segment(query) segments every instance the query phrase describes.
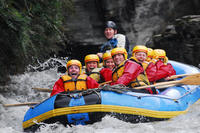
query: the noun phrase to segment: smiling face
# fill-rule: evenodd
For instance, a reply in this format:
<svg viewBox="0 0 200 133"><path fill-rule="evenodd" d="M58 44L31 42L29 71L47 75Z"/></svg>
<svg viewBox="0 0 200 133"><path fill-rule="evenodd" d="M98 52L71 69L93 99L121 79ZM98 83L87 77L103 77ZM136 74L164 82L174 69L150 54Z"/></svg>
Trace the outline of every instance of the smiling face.
<svg viewBox="0 0 200 133"><path fill-rule="evenodd" d="M91 72L93 69L98 67L98 62L94 61L89 61L91 62L87 62L86 67L88 72Z"/></svg>
<svg viewBox="0 0 200 133"><path fill-rule="evenodd" d="M108 68L112 70L113 69L115 65L113 59L111 57L109 60L108 58L105 62L106 69L107 68Z"/></svg>
<svg viewBox="0 0 200 133"><path fill-rule="evenodd" d="M117 66L121 64L125 59L123 54L117 54L113 56L113 60L115 64L116 66L117 64Z"/></svg>
<svg viewBox="0 0 200 133"><path fill-rule="evenodd" d="M135 58L141 63L145 61L147 57L147 54L144 52L136 52L135 54Z"/></svg>
<svg viewBox="0 0 200 133"><path fill-rule="evenodd" d="M113 37L117 32L118 31L111 28L107 28L104 30L104 34L107 39L112 39Z"/></svg>
<svg viewBox="0 0 200 133"><path fill-rule="evenodd" d="M72 79L76 79L78 77L80 70L80 68L76 65L71 65L68 69L68 75L72 77Z"/></svg>

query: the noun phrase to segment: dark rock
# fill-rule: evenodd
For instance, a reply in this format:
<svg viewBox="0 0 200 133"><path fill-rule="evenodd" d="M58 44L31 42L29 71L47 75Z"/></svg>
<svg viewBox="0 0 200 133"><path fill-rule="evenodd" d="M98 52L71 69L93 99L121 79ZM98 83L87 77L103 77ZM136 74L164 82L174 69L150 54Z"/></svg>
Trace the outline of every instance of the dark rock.
<svg viewBox="0 0 200 133"><path fill-rule="evenodd" d="M194 65L198 67L200 59L200 15L191 15L189 16L185 16L175 20L174 24L175 30L175 32L173 27L172 30L174 32L169 32L171 31L171 27L170 29L166 29L164 33L157 35L156 34L153 38L153 44L149 44L148 46L154 48L160 48L166 50L168 58L171 59L175 60L189 64Z"/></svg>

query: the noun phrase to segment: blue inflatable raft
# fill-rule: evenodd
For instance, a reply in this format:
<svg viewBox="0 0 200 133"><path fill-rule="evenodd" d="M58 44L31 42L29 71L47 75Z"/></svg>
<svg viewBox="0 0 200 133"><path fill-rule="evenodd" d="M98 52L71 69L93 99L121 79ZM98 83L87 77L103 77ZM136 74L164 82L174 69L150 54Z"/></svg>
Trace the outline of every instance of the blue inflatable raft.
<svg viewBox="0 0 200 133"><path fill-rule="evenodd" d="M158 94L149 94L133 92L129 90L125 89L117 88L111 88L93 89L77 93L61 93L53 96L47 99L39 104L32 107L28 110L24 117L23 123L23 127L24 131L33 131L38 130L39 126L45 123L54 123L59 122L64 125L74 125L83 124L81 125L90 124L99 121L106 115L110 115L122 120L135 123L138 122L144 122L161 120L165 120L183 114L187 112L189 107L200 99L200 85L182 85L180 86L175 86L166 88L166 89ZM195 67L173 61L170 61L177 73L177 75L182 74L200 73L199 69Z"/></svg>

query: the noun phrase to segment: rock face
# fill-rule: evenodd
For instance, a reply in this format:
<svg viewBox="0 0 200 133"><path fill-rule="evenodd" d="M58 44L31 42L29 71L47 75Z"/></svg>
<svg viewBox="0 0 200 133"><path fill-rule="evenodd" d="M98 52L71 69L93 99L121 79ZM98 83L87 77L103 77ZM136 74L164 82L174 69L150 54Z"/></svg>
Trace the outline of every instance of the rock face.
<svg viewBox="0 0 200 133"><path fill-rule="evenodd" d="M176 19L172 26L170 24L162 34L156 35L153 38L153 43L152 43L147 46L154 48L158 48L165 49L168 57L171 59L175 60L196 66L198 66L200 63L200 15L189 15L191 16L186 16Z"/></svg>
<svg viewBox="0 0 200 133"><path fill-rule="evenodd" d="M155 34L163 33L168 24L174 21L177 17L181 17L187 15L191 15L200 14L200 4L199 0L177 0L175 1L161 0L90 0L72 0L73 6L74 14L70 16L69 12L63 13L65 18L66 23L62 27L64 34L54 37L46 31L44 29L40 22L29 14L27 18L20 16L17 10L20 9L20 4L16 4L16 10L12 10L14 15L18 15L21 18L16 21L23 21L23 19L28 19L33 17L35 21L29 25L33 27L31 32L26 31L28 26L25 27L21 26L20 31L17 32L9 29L10 26L17 26L12 24L12 17L8 18L6 23L0 19L1 36L0 37L0 48L1 52L0 63L0 82L4 83L7 79L8 75L13 74L22 73L28 64L32 64L36 60L44 60L55 55L59 57L66 57L75 58L83 61L85 55L91 53L96 53L100 49L98 49L101 44L106 41L103 32L104 23L108 20L114 20L117 24L119 33L126 34L131 44L131 48L137 44L145 44ZM173 58L170 53L168 56L172 59L176 59L194 65L198 64L196 59L192 58L197 53L197 48L199 48L199 42L195 35L191 30L192 24L184 19L183 22L176 20L177 25L176 26L176 34L172 36L174 42L169 44L169 50L166 51L173 54ZM19 37L17 34L23 30L23 39L27 39L27 34L33 34L33 37L28 38L32 43L25 42L21 44L17 41ZM158 40L165 40L166 36L162 39L154 38L154 47L160 47ZM41 43L34 42L33 39L38 36L42 36L42 39ZM42 15L43 20L42 22L46 21L44 11ZM184 52L174 51L175 48L184 50ZM38 30L40 34L36 35L34 31ZM168 48L167 46L163 44L161 48ZM57 30L50 27L50 30ZM36 17L41 15L36 13ZM22 0L19 2L25 4ZM186 57L185 54L191 55ZM185 38L194 38L192 39L187 39ZM176 35L179 39L175 38ZM29 11L32 11L30 7ZM183 23L189 23L187 24L181 24ZM174 46L175 44L179 45ZM24 11L23 7L22 11ZM35 12L39 9L35 10Z"/></svg>
<svg viewBox="0 0 200 133"><path fill-rule="evenodd" d="M82 1L78 0L74 0L75 10L75 14L69 17L66 25L69 27L69 33L73 40L72 46L69 46L73 49L72 51L76 53L83 53L77 56L73 55L71 56L79 59L83 61L83 57L88 53L96 53L98 50L98 48L102 43L106 41L103 32L103 27L104 23L108 20L112 20L116 22L118 26L119 33L125 34L128 38L132 47L137 44L144 44L155 34L162 33L167 25L172 22L177 18L185 15L196 14L200 14L200 8L199 10L200 3L198 0L194 0L190 1L184 0L169 1L165 0L150 0L152 1L146 0L93 0L95 1L88 0ZM88 52L84 52L79 50L79 46L81 48L88 49Z"/></svg>

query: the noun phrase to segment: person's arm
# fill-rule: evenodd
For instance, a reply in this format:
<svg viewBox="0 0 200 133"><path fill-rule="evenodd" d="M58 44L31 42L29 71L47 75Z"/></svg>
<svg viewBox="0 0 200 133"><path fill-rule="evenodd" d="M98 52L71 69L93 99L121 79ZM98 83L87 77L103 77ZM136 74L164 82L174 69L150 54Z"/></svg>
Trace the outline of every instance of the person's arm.
<svg viewBox="0 0 200 133"><path fill-rule="evenodd" d="M150 63L146 69L147 70L145 70L148 78L150 82L154 82L156 78L156 74L157 70L155 65L151 62Z"/></svg>
<svg viewBox="0 0 200 133"><path fill-rule="evenodd" d="M129 49L130 51L129 47L130 43L129 45L129 40L128 39L125 35L121 34L117 34L113 37L117 39L117 47L120 47L125 48L128 54L128 57L130 57L130 54L131 56Z"/></svg>
<svg viewBox="0 0 200 133"><path fill-rule="evenodd" d="M95 80L88 76L86 80L87 88L88 89L98 88L99 86L99 85Z"/></svg>
<svg viewBox="0 0 200 133"><path fill-rule="evenodd" d="M130 61L127 61L125 65L124 71L121 77L119 77L119 78L116 82L112 82L111 85L120 84L126 85L126 86L134 79L142 72L144 71L142 67L138 64L134 62Z"/></svg>
<svg viewBox="0 0 200 133"><path fill-rule="evenodd" d="M157 62L156 60L155 66L156 64L156 69L159 70L161 66L162 66L166 65L160 60L158 60Z"/></svg>
<svg viewBox="0 0 200 133"><path fill-rule="evenodd" d="M57 81L56 82L53 87L53 89L51 93L51 97L52 96L58 93L65 91L64 88L63 80L61 78Z"/></svg>
<svg viewBox="0 0 200 133"><path fill-rule="evenodd" d="M156 81L159 80L163 79L167 77L168 77L168 73L169 69L167 66L168 65L163 65L158 68L160 69L157 69L156 76L156 80L155 78Z"/></svg>
<svg viewBox="0 0 200 133"><path fill-rule="evenodd" d="M172 65L169 63L167 65L169 69L168 74L168 76L176 75L176 72Z"/></svg>
<svg viewBox="0 0 200 133"><path fill-rule="evenodd" d="M112 70L108 68L104 68L100 71L101 79L102 77L104 82L109 81L113 80L112 79Z"/></svg>
<svg viewBox="0 0 200 133"><path fill-rule="evenodd" d="M103 53L107 52L105 51L107 50L111 50L112 48L108 40L107 42L103 44L100 48L100 50L97 54L100 59L102 59Z"/></svg>
<svg viewBox="0 0 200 133"><path fill-rule="evenodd" d="M113 50L111 49L113 48L110 42L112 40L109 40L103 44L100 49L100 53L104 53L109 50Z"/></svg>

